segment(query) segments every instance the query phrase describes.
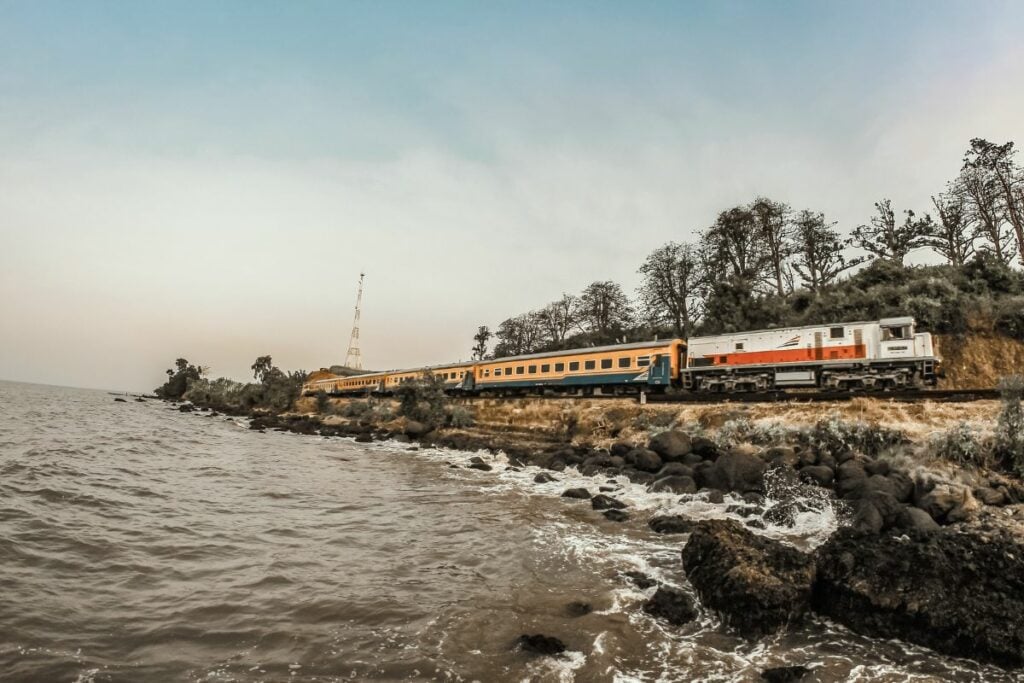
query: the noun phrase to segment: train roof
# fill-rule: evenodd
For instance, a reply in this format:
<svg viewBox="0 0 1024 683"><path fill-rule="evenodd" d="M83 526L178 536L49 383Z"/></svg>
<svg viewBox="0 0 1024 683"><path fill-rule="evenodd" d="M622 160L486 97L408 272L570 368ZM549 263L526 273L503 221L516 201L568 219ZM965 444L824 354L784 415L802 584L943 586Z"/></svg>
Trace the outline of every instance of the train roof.
<svg viewBox="0 0 1024 683"><path fill-rule="evenodd" d="M833 322L799 326L789 326L748 330L696 337L692 337L688 340L690 343L725 337L732 337L749 335L764 332L813 330L831 327L865 325L871 325L876 324L884 327L901 326L915 323L914 317L905 316L901 317L883 318L878 320Z"/></svg>
<svg viewBox="0 0 1024 683"><path fill-rule="evenodd" d="M479 363L502 363L523 360L548 358L567 355L593 353L609 352L647 348L662 347L667 346L675 342L686 343L678 339L666 339L593 347L586 347L547 352L490 359Z"/></svg>

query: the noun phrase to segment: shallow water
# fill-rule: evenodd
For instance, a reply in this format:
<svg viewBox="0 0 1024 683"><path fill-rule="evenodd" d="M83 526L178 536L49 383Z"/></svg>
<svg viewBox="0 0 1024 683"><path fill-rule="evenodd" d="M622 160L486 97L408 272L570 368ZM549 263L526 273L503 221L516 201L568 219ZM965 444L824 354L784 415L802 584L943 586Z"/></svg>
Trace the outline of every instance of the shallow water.
<svg viewBox="0 0 1024 683"><path fill-rule="evenodd" d="M1008 672L897 642L871 640L819 619L775 637L750 642L730 635L709 612L682 629L650 619L639 607L654 589L638 590L622 574L634 569L689 590L679 557L683 536L657 536L645 524L655 511L723 518L727 506L651 493L627 482L611 484L564 472L552 484L534 484L535 469L507 470L503 456L480 455L496 466L492 473L455 467L477 454L413 449L403 444L356 444L349 440L249 431L242 420L181 413L158 401L117 403L105 392L0 383L0 681L312 681L369 680L755 681L764 668L794 663L816 666L812 681L1014 681ZM820 511L802 514L793 530L770 526L762 532L808 549L823 541L838 523L832 508L821 504ZM615 496L629 503L630 521L610 523L583 503L558 497L568 486L616 486ZM560 637L571 650L560 658L532 658L510 647L519 634L539 632ZM592 603L595 612L574 618L564 609L571 600Z"/></svg>

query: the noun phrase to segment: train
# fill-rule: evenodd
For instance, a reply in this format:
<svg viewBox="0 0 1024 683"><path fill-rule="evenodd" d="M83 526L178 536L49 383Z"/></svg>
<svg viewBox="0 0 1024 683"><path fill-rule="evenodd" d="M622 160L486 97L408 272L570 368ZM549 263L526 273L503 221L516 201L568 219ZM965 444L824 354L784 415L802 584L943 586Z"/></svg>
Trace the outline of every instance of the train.
<svg viewBox="0 0 1024 683"><path fill-rule="evenodd" d="M913 317L896 317L877 320L779 328L679 339L657 340L529 354L517 356L340 377L324 369L311 374L303 388L304 395L391 395L403 384L433 375L449 394L473 396L569 395L584 396L670 392L719 393L770 391L792 388L832 391L911 389L935 385L941 373L941 359L935 355L931 334L918 332Z"/></svg>

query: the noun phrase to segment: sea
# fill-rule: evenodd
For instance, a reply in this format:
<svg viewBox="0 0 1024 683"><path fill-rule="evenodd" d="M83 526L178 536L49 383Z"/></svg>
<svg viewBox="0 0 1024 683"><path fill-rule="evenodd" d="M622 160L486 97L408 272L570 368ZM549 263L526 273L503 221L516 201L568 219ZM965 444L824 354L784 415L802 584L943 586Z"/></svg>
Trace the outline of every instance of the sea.
<svg viewBox="0 0 1024 683"><path fill-rule="evenodd" d="M645 523L652 515L680 513L700 518L730 517L729 504L650 492L623 479L589 479L567 470L555 482L536 484L536 468L510 469L504 455L427 449L396 442L358 444L349 439L251 431L245 419L179 411L160 401L117 400L108 392L0 382L0 681L89 682L112 681L759 681L766 668L801 665L811 668L807 681L1010 681L1013 673L897 641L866 638L819 617L777 635L751 641L734 635L704 607L693 623L677 628L646 614L641 607L655 589L638 587L628 573L636 572L691 592L679 558L685 536L658 536ZM766 525L760 532L810 551L844 522L841 511L807 491L811 503L792 528ZM568 487L584 486L596 493L600 484L628 505L629 521L610 522L587 503L559 496ZM523 634L544 634L562 639L568 650L557 657L532 655L515 646ZM493 465L491 472L465 468L474 455ZM581 616L569 604L586 602L593 610Z"/></svg>

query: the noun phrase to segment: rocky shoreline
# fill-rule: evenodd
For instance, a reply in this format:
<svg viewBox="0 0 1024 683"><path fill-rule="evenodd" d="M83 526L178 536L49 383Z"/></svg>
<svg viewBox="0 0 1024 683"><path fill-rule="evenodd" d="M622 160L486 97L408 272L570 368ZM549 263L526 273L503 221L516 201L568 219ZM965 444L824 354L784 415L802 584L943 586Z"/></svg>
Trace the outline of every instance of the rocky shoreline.
<svg viewBox="0 0 1024 683"><path fill-rule="evenodd" d="M623 476L654 491L719 502L741 500L730 512L751 513L747 521L660 516L648 520L653 532L686 536L681 549L681 567L704 607L719 614L727 628L752 639L800 623L809 613L819 614L867 636L899 639L948 654L1014 668L1024 666L1024 548L1019 531L1024 510L1024 484L996 473L974 488L922 470L913 471L851 448L828 449L796 443L759 447L744 443L726 448L710 439L671 429L656 434L643 444L620 441L600 449L536 435L461 429L439 429L411 420L392 420L384 424L303 414L251 415L250 428L354 439L358 442L388 440L423 447L504 453L511 468L537 468L535 482L549 482L568 467L596 480L594 487L565 490L566 501L586 501L611 521L626 521L631 511L600 484L610 477ZM755 512L783 527L815 501L800 493L809 490L819 491L821 500L842 510L848 523L811 553L754 532L760 522ZM697 616L689 594L669 586L660 586L643 609L672 625L683 625ZM805 670L765 674L766 680L800 680ZM466 466L487 471L494 466L474 457Z"/></svg>

